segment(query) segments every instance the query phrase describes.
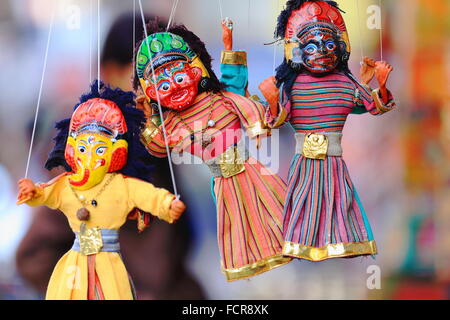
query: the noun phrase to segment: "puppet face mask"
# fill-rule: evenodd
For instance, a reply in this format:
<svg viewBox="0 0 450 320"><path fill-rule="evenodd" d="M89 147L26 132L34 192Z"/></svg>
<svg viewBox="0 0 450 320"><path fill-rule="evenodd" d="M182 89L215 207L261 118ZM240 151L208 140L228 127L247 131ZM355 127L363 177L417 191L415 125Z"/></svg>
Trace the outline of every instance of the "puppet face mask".
<svg viewBox="0 0 450 320"><path fill-rule="evenodd" d="M109 138L96 133L89 133L80 134L76 139L69 137L68 140L68 152L69 154L73 153L72 157L73 161L72 165L75 167L74 173L69 179L70 184L75 188L81 190L86 190L91 188L100 183L108 172L110 172L113 155L118 149L123 148L122 152L126 154L127 144L126 140L119 140L113 143Z"/></svg>
<svg viewBox="0 0 450 320"><path fill-rule="evenodd" d="M198 93L198 88L203 78L208 78L209 75L205 67L197 55L189 46L186 41L178 35L166 32L152 34L143 40L138 52L136 59L136 73L140 81L141 87L150 101L155 101L159 98L162 106L174 110L179 111L188 107L192 104ZM154 78L156 81L156 90L155 87Z"/></svg>
<svg viewBox="0 0 450 320"><path fill-rule="evenodd" d="M347 62L350 55L350 44L346 27L342 16L338 9L326 1L306 1L297 9L292 11L287 21L285 29L285 58L294 70L299 71L304 68L313 73L324 73L332 71L338 66L340 61Z"/></svg>
<svg viewBox="0 0 450 320"><path fill-rule="evenodd" d="M339 63L340 57L339 43L333 33L320 30L312 30L302 37L300 44L301 63L308 71L315 73L324 73L329 72L335 69Z"/></svg>
<svg viewBox="0 0 450 320"><path fill-rule="evenodd" d="M162 106L178 111L184 109L192 104L198 93L198 86L202 76L202 70L197 67L193 67L186 63L178 61L164 65L155 70L156 88L158 91L158 95ZM157 100L157 97L155 89L155 84L151 78L150 83L147 87L145 92L148 97L153 100Z"/></svg>
<svg viewBox="0 0 450 320"><path fill-rule="evenodd" d="M73 173L69 179L69 183L75 188L79 190L87 190L102 182L106 173L120 170L126 164L128 143L123 139L118 139L120 135L126 132L126 126L124 118L118 107L112 101L101 99L90 99L78 107L72 116L70 126L70 131L65 152L65 159L72 169Z"/></svg>

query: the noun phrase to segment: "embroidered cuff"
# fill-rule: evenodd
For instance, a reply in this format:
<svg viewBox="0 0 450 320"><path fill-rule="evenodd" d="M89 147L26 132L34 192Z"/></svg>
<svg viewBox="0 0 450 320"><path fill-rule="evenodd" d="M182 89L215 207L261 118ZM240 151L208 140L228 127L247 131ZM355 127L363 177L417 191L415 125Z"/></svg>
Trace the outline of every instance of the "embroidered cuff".
<svg viewBox="0 0 450 320"><path fill-rule="evenodd" d="M173 223L174 219L170 216L170 209L172 202L176 197L175 195L169 193L168 196L167 194L161 204L161 208L162 216L159 217L169 223Z"/></svg>
<svg viewBox="0 0 450 320"><path fill-rule="evenodd" d="M288 115L285 108L278 104L279 110L278 114L275 118L272 114L270 110L270 107L267 107L265 117L265 126L269 128L276 128L284 124Z"/></svg>
<svg viewBox="0 0 450 320"><path fill-rule="evenodd" d="M247 66L247 53L244 51L231 51L223 50L221 53L221 64L236 65L243 65Z"/></svg>
<svg viewBox="0 0 450 320"><path fill-rule="evenodd" d="M152 141L154 136L159 132L159 128L152 120L148 120L145 128L142 132L141 135L143 141L145 145L147 145Z"/></svg>
<svg viewBox="0 0 450 320"><path fill-rule="evenodd" d="M372 90L371 95L375 103L375 105L378 111L382 114L387 112L390 111L395 108L395 102L393 99L392 94L388 91L389 100L387 104L384 104L381 98L379 93L379 89L374 89L376 90Z"/></svg>

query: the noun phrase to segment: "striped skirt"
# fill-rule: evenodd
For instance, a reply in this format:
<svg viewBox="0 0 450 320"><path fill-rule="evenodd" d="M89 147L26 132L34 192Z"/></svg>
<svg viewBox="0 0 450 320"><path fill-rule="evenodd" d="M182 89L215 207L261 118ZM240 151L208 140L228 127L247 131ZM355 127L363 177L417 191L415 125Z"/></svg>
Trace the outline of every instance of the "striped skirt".
<svg viewBox="0 0 450 320"><path fill-rule="evenodd" d="M292 258L282 256L283 239L282 230L282 216L286 185L278 176L271 173L261 164L250 157L244 164L246 170L229 178L219 177L213 178L213 191L217 206L218 228L218 242L221 259L222 270L228 281L241 279L253 276L272 269L278 266L288 263Z"/></svg>
<svg viewBox="0 0 450 320"><path fill-rule="evenodd" d="M367 255L373 255L377 253L376 245L374 241L369 223L350 177L345 163L342 157L334 157L330 156L323 160L308 159L296 153L292 161L289 173L287 194L284 212L283 231L285 243L283 249L283 255L314 261L319 261L331 258Z"/></svg>

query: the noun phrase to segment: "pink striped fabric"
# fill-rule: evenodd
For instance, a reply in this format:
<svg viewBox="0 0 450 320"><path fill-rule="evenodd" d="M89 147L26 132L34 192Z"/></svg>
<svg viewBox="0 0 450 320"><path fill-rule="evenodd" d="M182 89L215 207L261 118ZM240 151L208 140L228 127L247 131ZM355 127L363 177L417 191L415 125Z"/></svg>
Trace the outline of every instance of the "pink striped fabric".
<svg viewBox="0 0 450 320"><path fill-rule="evenodd" d="M254 159L250 158L245 165L245 171L229 178L218 177L214 179L214 192L216 196L218 227L218 239L222 260L222 266L225 271L243 267L268 258L281 254L283 244L282 233L282 212L286 185L277 175L269 174L266 168ZM262 176L262 172L267 173Z"/></svg>

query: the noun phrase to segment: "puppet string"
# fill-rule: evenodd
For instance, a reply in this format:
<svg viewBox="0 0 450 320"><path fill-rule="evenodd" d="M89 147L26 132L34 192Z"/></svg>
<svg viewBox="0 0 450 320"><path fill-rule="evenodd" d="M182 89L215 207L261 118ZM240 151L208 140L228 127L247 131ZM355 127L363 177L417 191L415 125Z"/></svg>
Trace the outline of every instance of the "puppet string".
<svg viewBox="0 0 450 320"><path fill-rule="evenodd" d="M93 6L92 4L93 0L90 0L90 5L89 32L89 83L93 82L92 81L92 37L93 21L92 16Z"/></svg>
<svg viewBox="0 0 450 320"><path fill-rule="evenodd" d="M168 141L164 118L161 106L158 89L156 83L156 78L153 65L150 60L154 88L156 93L156 97L161 123L165 144L168 160L172 183L175 195L177 196L177 199L179 199L175 177L172 162ZM149 43L147 30L145 26L145 20L141 0L139 0L140 13L142 21L144 28L145 40L148 52L151 52Z"/></svg>
<svg viewBox="0 0 450 320"><path fill-rule="evenodd" d="M382 5L381 0L379 0L380 16L380 30L379 34L380 38L380 56L382 62L383 60L383 34L382 17Z"/></svg>
<svg viewBox="0 0 450 320"><path fill-rule="evenodd" d="M100 53L101 49L100 48L100 0L97 0L97 68L98 88L99 93L100 91Z"/></svg>
<svg viewBox="0 0 450 320"><path fill-rule="evenodd" d="M361 55L361 63L362 63L364 55L362 39L361 23L360 12L359 1L361 0L355 0L356 4L357 18L357 23L359 38L359 43Z"/></svg>
<svg viewBox="0 0 450 320"><path fill-rule="evenodd" d="M42 94L44 80L45 78L45 72L47 67L48 53L53 29L55 12L55 5L54 5L51 17L51 20L47 40L45 52L43 68L41 78L39 91L34 120L33 127L28 155L25 173L25 178L27 178L28 174L31 157L35 134L36 130L37 122Z"/></svg>
<svg viewBox="0 0 450 320"><path fill-rule="evenodd" d="M248 4L247 19L247 28L248 40L246 41L250 42L251 36L250 30L251 20L250 21L251 17L250 13L251 9L251 0L248 0Z"/></svg>
<svg viewBox="0 0 450 320"><path fill-rule="evenodd" d="M136 0L133 0L133 31L132 52L132 56L134 55L135 45L136 33L135 35L136 29Z"/></svg>
<svg viewBox="0 0 450 320"><path fill-rule="evenodd" d="M274 73L276 70L276 60L277 46L277 42L276 42L272 45L274 46L273 49L273 65L272 69ZM276 13L279 9L279 0L277 0L276 5L277 5L276 9Z"/></svg>
<svg viewBox="0 0 450 320"><path fill-rule="evenodd" d="M166 28L166 32L168 31L170 27L173 22L176 12L179 1L180 0L174 0L171 12L170 14L168 23Z"/></svg>
<svg viewBox="0 0 450 320"><path fill-rule="evenodd" d="M222 1L220 0L218 0L220 14L221 20L222 22L224 18L223 15Z"/></svg>

